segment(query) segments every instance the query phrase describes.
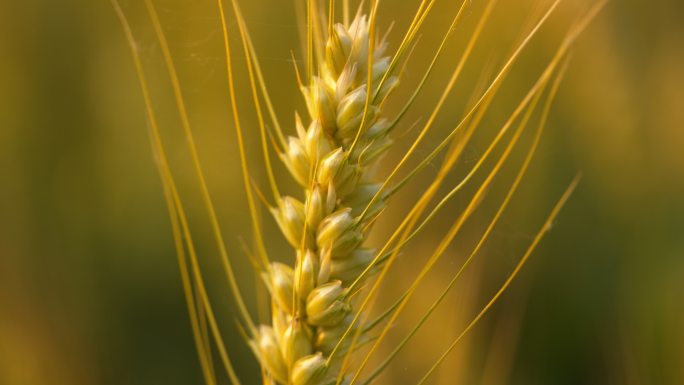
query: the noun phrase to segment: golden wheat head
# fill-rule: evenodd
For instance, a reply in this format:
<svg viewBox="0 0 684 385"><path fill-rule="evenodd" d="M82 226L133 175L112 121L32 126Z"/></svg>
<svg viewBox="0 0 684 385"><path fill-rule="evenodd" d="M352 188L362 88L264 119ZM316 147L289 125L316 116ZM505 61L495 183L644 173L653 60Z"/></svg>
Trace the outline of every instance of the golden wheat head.
<svg viewBox="0 0 684 385"><path fill-rule="evenodd" d="M515 193L537 147L554 96L557 92L571 44L603 5L601 1L576 21L548 64L462 180L438 196L470 137L477 130L493 99L517 59L560 3L555 1L524 36L496 73L475 96L472 104L435 147L422 154L424 159L398 177L439 116L488 20L496 1L486 2L458 62L414 141L386 177L378 179L375 170L397 139L392 134L422 91L450 36L457 31L470 3L460 3L425 72L397 113L390 117L384 108L398 87L402 87L401 70L437 0L422 0L403 38L391 45L392 34L379 39L376 24L380 1L372 0L351 17L349 0L342 0L342 17L337 20L335 0L324 5L314 0L306 0L305 40L306 71L303 77L297 73L307 112L305 117L295 113L294 128L287 137L275 113L264 76L237 0L230 0L240 36L253 103L257 116L263 159L273 204L256 188L247 161L242 120L238 114L232 50L226 12L222 0L217 1L226 57L228 88L240 155L242 174L255 243L254 266L270 294L269 321L258 325L252 318L238 285L200 162L175 65L152 0L144 1L163 53L197 180L226 276L239 311L243 333L261 367L261 380L263 384L296 385L370 384L382 373L438 306L480 250ZM146 103L153 148L166 195L191 324L205 382L216 385L214 350L232 383L240 384L211 304L176 181L168 161L140 56L130 27L118 2L112 0L129 42ZM543 100L539 121L516 176L472 252L413 328L374 368L368 368L370 360L415 292L481 202ZM397 294L397 301L371 320L370 309L387 272L400 253L477 173L485 174L474 193L424 265L416 267L417 274L407 290ZM394 193L405 186L440 154L445 154L435 178L384 244L370 245L366 241L372 225L387 207ZM498 290L436 360L419 382L424 383L460 340L495 303L521 269L578 182L576 178L562 196L512 272ZM270 260L258 210L259 198L265 203L291 249L287 264ZM298 196L282 196L271 161L274 151L299 187Z"/></svg>

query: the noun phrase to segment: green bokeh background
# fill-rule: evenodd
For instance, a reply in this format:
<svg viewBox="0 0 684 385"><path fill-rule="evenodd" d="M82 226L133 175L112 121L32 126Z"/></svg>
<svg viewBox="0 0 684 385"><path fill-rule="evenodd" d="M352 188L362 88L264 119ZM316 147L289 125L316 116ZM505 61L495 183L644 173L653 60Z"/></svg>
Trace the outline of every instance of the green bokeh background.
<svg viewBox="0 0 684 385"><path fill-rule="evenodd" d="M0 385L65 384L199 384L201 380L180 283L167 213L148 141L143 100L121 28L108 0L10 0L0 2ZM578 170L584 174L583 182L526 269L502 303L496 307L470 342L474 357L468 368L452 368L464 374L459 383L480 383L486 355L481 345L497 344L496 321L520 312L520 327L512 347L510 371L502 364L489 369L505 372L496 384L684 384L684 3L676 0L613 0L578 42L538 156L517 202L489 245L479 307L514 265L550 207ZM214 1L156 0L176 60L205 170L231 254L250 302L254 305L254 277L239 241L250 236L235 136L230 118L219 22ZM257 368L234 326L235 313L197 193L161 55L141 1L122 1L137 36L160 118L191 215L191 219L225 337L239 371L248 380ZM302 110L289 51L301 58L295 6L291 1L241 1L281 120L289 131L293 109ZM549 2L501 0L484 40L465 73L463 91L457 91L419 157L461 116L479 73L485 71L490 58L497 69L530 15L537 15ZM511 77L492 122L505 116L556 47L569 22L591 3L566 1L532 45ZM390 372L386 383L408 383L426 369L417 364L426 348L436 355L446 346L442 328L433 324ZM416 81L456 5L448 1L438 7L407 70L407 84ZM458 36L407 122L427 116L457 58L464 36ZM396 43L418 1L388 0L381 3L381 29L397 21L389 41ZM241 114L245 115L251 163L261 181L258 141L246 81L241 74ZM430 174L398 198L388 218L399 218ZM275 255L285 245L270 222L265 230ZM484 149L485 135L468 148L465 167ZM434 246L438 239L428 235L413 250ZM237 72L244 75L244 58L236 48ZM411 268L403 267L393 279L410 279ZM230 15L234 46L239 47L236 25ZM440 382L455 384L446 367ZM474 0L470 24L483 2ZM292 192L293 184L283 175L284 190ZM455 217L444 214L441 225L447 226ZM401 143L387 163L400 156ZM388 219L378 233L393 223ZM429 286L422 295L435 294Z"/></svg>

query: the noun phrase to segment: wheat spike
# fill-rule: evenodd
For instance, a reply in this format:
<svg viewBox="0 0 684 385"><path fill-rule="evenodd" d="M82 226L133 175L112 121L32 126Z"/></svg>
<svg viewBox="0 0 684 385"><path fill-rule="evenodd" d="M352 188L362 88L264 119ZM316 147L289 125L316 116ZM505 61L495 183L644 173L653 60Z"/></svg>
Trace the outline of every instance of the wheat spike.
<svg viewBox="0 0 684 385"><path fill-rule="evenodd" d="M375 252L362 246L365 236L364 226L385 206L384 198L377 199L364 217L360 217L380 188L372 179L372 167L391 145L389 120L382 117L382 106L387 97L398 84L398 76L389 74L390 58L385 55L385 41L375 42L370 19L364 15L357 15L349 25L331 24L325 48L325 56L317 74L311 76L309 84L302 87L310 121L306 126L298 115L295 120L297 136L288 137L287 148L280 156L290 173L305 191L305 200L301 202L292 197L282 197L271 211L287 240L297 252L294 268L273 262L264 277L273 299L273 321L271 325L262 325L252 342L252 346L261 362L273 379L282 384L311 385L335 380L339 374L334 372L338 360L329 360L331 353L350 324L352 309L348 287L373 261ZM340 353L348 346L342 346Z"/></svg>
<svg viewBox="0 0 684 385"><path fill-rule="evenodd" d="M329 0L328 12L321 12L319 1L306 0L306 84L296 73L306 105L306 118L295 113L295 135L285 138L275 114L252 42L236 0L230 1L237 20L259 126L263 159L275 205L269 209L291 248L292 265L269 260L259 222L254 193L268 205L260 189L252 184L237 105L228 28L222 1L217 0L222 23L231 105L240 151L241 166L256 245L255 265L271 295L271 324L254 325L238 287L198 156L175 65L152 0L144 0L167 67L186 140L221 260L244 326L243 333L261 365L263 384L295 385L370 384L382 372L444 298L481 247L506 208L532 158L564 70L557 70L576 38L605 3L601 0L569 31L552 60L466 176L423 217L424 212L480 122L495 94L522 52L561 1L555 0L531 31L527 33L482 94L474 97L474 105L436 147L398 182L394 178L434 124L463 69L496 1L488 2L449 81L414 142L385 179L377 180L373 175L378 162L394 143L390 134L418 96L469 2L463 0L420 82L398 115L388 119L383 112L384 105L399 83L398 67L410 54L418 32L437 0L422 0L408 30L393 55L388 55L385 38L377 39L375 23L379 0L370 1L370 14L351 17L349 1L343 0L341 16L345 23L335 23L335 0ZM472 253L418 323L366 379L361 379L362 372L411 297L485 196L486 192L513 150L547 86L557 71L535 138L508 194ZM202 370L208 384L216 384L212 342L231 382L239 384L206 289L184 208L168 161L150 97L143 68L130 27L116 0L111 0L124 28L142 87L150 125L152 142L167 199L189 313ZM493 154L503 140L504 150L494 166L406 292L375 321L366 319L377 291L400 250L452 199ZM391 197L451 144L442 168L428 190L378 251L364 244L370 228ZM577 184L577 179L563 196L508 279L420 380L425 382L464 335L472 329L512 282ZM261 109L261 97L273 124L275 137L271 137L279 157L301 189L303 199L280 195L268 150L265 117ZM373 344L360 364L353 368L349 356L366 342ZM362 301L352 302L365 280L374 279ZM379 335L369 335L375 326L388 319ZM521 123L506 142L504 138L517 119Z"/></svg>

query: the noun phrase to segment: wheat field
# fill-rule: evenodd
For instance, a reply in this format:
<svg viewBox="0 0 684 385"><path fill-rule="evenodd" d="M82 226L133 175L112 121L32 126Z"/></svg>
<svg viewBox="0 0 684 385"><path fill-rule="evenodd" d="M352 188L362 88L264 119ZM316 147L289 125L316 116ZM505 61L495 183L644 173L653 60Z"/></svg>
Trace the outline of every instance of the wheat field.
<svg viewBox="0 0 684 385"><path fill-rule="evenodd" d="M0 5L1 89L3 199L0 244L0 384L236 383L285 385L454 383L505 384L677 384L684 381L683 299L683 116L682 7L675 2L517 1L194 1L178 0L28 2Z"/></svg>

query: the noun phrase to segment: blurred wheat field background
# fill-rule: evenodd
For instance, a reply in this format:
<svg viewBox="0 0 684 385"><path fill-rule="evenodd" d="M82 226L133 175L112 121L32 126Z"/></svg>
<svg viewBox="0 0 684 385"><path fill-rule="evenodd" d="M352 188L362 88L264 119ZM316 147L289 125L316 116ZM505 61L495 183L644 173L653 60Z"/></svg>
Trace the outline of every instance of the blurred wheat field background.
<svg viewBox="0 0 684 385"><path fill-rule="evenodd" d="M432 382L446 384L684 384L684 99L684 4L675 0L613 0L578 40L539 149L524 183L484 251L443 305L379 382L387 384L415 383L437 356L462 329L491 296L513 268L560 193L579 170L583 173L582 183L509 291L448 359ZM187 315L162 190L149 147L143 100L121 28L108 0L25 0L0 4L0 384L194 384L202 381ZM204 168L230 253L253 315L260 295L243 246L251 237L228 98L219 14L214 1L155 0L176 62ZM236 311L229 293L191 169L162 56L142 2L121 1L136 35L175 172L179 177L218 318L238 373L246 379L257 373L257 363L235 327ZM285 132L293 133L293 111L306 109L297 87L290 51L298 61L304 60L297 17L304 2L253 0L240 2ZM461 79L418 158L427 154L463 113L482 77L497 70L521 36L552 2L529 0L500 0ZM515 66L483 127L449 180L456 182L484 150L488 139L542 70L570 23L593 2L564 1ZM515 171L508 168L470 227L460 236L392 331L387 346L397 344L452 275L480 233ZM416 133L408 125L426 118L468 39L457 30L421 97L397 132L402 139L383 164L395 164ZM438 230L449 227L465 198L456 199L429 229L404 252L389 280L400 289L407 285L439 240ZM439 2L406 69L422 74L459 2ZM369 240L377 245L393 229L440 166L437 161L410 187L397 196ZM259 184L266 179L260 162L256 118L244 74L237 78L248 149ZM395 48L419 1L381 1L378 23L383 32L394 22L389 41ZM273 254L287 245L264 211L265 229ZM474 0L465 24L472 25L486 2ZM245 74L244 59L235 48L236 72ZM239 45L236 23L228 17L232 39ZM413 89L400 87L396 99L404 100ZM384 289L379 302L390 303L395 297ZM294 189L294 182L282 176L283 189ZM404 75L404 83L416 85L419 77ZM395 113L402 104L387 106Z"/></svg>

